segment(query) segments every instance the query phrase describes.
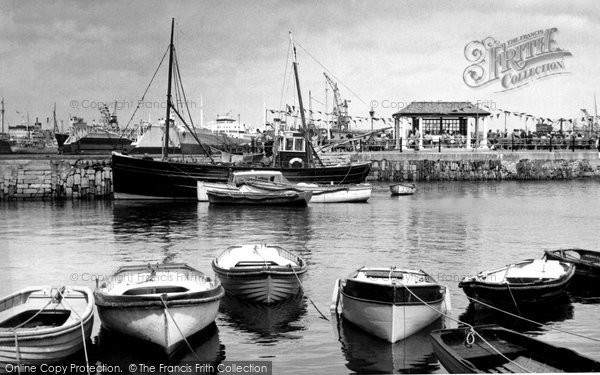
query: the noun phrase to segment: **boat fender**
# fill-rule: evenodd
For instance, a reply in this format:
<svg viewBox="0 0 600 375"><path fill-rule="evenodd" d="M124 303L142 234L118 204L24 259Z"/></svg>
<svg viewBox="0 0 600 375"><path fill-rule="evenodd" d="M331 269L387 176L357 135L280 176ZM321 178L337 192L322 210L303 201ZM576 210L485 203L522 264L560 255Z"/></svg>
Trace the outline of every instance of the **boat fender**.
<svg viewBox="0 0 600 375"><path fill-rule="evenodd" d="M339 297L339 289L340 279L336 279L333 290L332 299L330 307L330 313L333 315L337 315L338 311Z"/></svg>
<svg viewBox="0 0 600 375"><path fill-rule="evenodd" d="M451 296L450 289L446 286L444 286L445 290L444 302L445 312L448 312L452 310L451 301Z"/></svg>
<svg viewBox="0 0 600 375"><path fill-rule="evenodd" d="M302 159L297 157L296 158L292 158L289 162L289 166L293 168L302 168L304 165L304 163Z"/></svg>

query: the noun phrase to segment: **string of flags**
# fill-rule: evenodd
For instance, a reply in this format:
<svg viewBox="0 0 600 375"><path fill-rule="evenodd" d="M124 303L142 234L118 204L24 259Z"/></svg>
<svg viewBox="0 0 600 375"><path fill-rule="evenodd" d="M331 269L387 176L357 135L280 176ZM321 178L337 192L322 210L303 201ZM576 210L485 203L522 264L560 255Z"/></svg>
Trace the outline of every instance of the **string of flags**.
<svg viewBox="0 0 600 375"><path fill-rule="evenodd" d="M558 124L564 122L571 124L576 124L579 122L584 122L592 120L596 120L600 119L600 116L591 116L586 113L585 110L581 110L587 115L580 118L564 118L562 117L553 119L551 118L546 118L539 116L532 115L524 112L520 112L510 111L498 108L493 109L486 106L483 106L492 113L491 117L500 118L502 115L507 116L512 116L517 117L526 121L532 120L539 123Z"/></svg>
<svg viewBox="0 0 600 375"><path fill-rule="evenodd" d="M268 109L267 111L272 114L285 115L290 117L299 118L300 116L300 108L292 105L286 105L286 110L278 110ZM353 116L348 116L348 120L355 124L360 123L371 120L371 117ZM314 110L304 109L305 114L325 116L336 116L333 114ZM387 125L388 124L393 124L394 120L392 118L376 117L372 117L373 121L380 121ZM321 122L326 120L321 118L317 118L313 121ZM328 122L334 122L336 121L330 120Z"/></svg>

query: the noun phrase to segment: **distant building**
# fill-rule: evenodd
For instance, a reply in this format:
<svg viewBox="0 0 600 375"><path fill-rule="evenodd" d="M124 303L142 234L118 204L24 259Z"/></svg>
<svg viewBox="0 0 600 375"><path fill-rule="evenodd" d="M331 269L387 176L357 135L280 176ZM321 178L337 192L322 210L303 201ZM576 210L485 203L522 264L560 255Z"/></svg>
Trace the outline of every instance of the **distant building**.
<svg viewBox="0 0 600 375"><path fill-rule="evenodd" d="M469 102L449 102L435 101L433 102L412 102L404 108L394 114L396 139L401 137L404 143L410 133L415 134L418 130L421 138L426 134L437 136L445 133L473 137L477 132L481 137L485 137L485 120L491 113L484 110ZM399 139L396 146L399 147Z"/></svg>

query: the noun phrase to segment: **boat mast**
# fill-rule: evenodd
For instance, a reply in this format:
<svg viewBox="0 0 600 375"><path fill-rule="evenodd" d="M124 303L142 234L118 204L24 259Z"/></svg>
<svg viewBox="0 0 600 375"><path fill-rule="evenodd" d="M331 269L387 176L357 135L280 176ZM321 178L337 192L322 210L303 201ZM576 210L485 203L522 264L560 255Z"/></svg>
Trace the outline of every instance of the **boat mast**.
<svg viewBox="0 0 600 375"><path fill-rule="evenodd" d="M4 133L4 115L5 111L4 106L4 98L2 98L1 103L1 107L0 111L1 115L2 133Z"/></svg>
<svg viewBox="0 0 600 375"><path fill-rule="evenodd" d="M296 54L296 49L293 40L291 30L289 33L290 39L293 49L293 64L295 79L300 110L302 128L304 133L305 145L305 150L308 164L312 165L312 156L310 147L310 143L309 139L304 110L299 79Z"/></svg>
<svg viewBox="0 0 600 375"><path fill-rule="evenodd" d="M53 112L53 123L55 135L57 133L59 133L59 131L56 118L56 103L54 103Z"/></svg>
<svg viewBox="0 0 600 375"><path fill-rule="evenodd" d="M162 152L162 158L165 159L168 157L169 135L170 112L171 108L171 87L173 64L173 59L174 47L173 43L174 25L174 18L172 18L171 30L169 50L169 56L168 79L167 95L166 112L165 123L164 144Z"/></svg>

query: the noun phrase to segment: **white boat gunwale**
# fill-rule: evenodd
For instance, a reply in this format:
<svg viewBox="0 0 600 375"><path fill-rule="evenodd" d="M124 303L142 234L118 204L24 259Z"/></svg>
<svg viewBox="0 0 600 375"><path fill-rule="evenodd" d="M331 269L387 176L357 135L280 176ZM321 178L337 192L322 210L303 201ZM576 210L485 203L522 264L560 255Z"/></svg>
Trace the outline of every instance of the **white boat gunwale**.
<svg viewBox="0 0 600 375"><path fill-rule="evenodd" d="M518 268L530 264L534 261L540 259L528 259L520 262L510 264L488 271L481 271L476 274L477 275L465 277L461 282L471 284L481 288L497 289L499 287L505 288L508 283L512 289L521 288L544 288L550 283L558 285L570 281L572 275L575 271L575 267L571 264L561 261L552 261L556 262L563 267L564 271L561 275L555 278L531 278L531 281L525 282L510 282L504 279L500 282L492 282L484 280L491 275L504 271L508 272L509 268Z"/></svg>
<svg viewBox="0 0 600 375"><path fill-rule="evenodd" d="M224 291L218 279L214 280L185 263L166 263L168 264L146 265L132 265L119 267L112 275L107 283L105 283L94 291L95 303L98 307L105 308L138 307L152 307L163 308L165 304L169 307L189 305L193 305L201 303L206 303L221 299L224 295ZM108 292L118 280L124 278L127 273L133 275L153 269L153 266L155 270L162 271L180 271L189 273L188 277L199 278L203 278L208 285L213 284L213 286L205 290L195 291L189 291L170 293L159 293L132 295L112 294Z"/></svg>
<svg viewBox="0 0 600 375"><path fill-rule="evenodd" d="M232 250L245 247L242 245L237 245L235 246L230 246L220 253L212 262L212 267L214 271L227 277L244 276L250 276L254 275L258 276L267 275L275 275L286 276L295 274L299 276L307 271L307 266L305 261L300 257L286 250L279 246L273 245L263 245L266 247L275 249L278 253L278 255L296 264L295 266L290 264L284 266L280 265L260 264L258 262L256 266L247 266L239 267L235 265L233 267L225 268L220 263L224 256L228 255Z"/></svg>

